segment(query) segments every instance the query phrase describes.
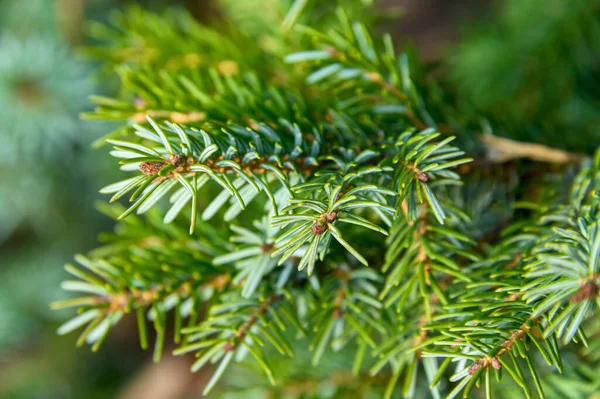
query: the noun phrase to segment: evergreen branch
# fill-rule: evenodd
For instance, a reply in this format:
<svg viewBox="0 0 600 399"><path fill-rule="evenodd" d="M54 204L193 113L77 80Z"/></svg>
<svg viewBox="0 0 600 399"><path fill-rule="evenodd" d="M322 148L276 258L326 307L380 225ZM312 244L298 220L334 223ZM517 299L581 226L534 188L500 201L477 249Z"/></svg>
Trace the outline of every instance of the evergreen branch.
<svg viewBox="0 0 600 399"><path fill-rule="evenodd" d="M306 355L306 369L326 368L329 357L342 356L344 365L353 358L352 374L390 378L382 396L414 398L422 394L421 369L434 397L468 395L478 386L485 386L486 398L492 395L492 374L509 376L528 398L532 395L525 365L541 398L553 387L551 373L542 374L535 355L572 377L562 363L564 347L571 342L587 344L600 330L591 318L600 299L600 202L600 151L593 160L560 149L482 135L491 162L526 159L563 164L557 180L552 166L529 168L527 163L512 162L495 177L498 168L460 167L470 172L461 176L453 169L470 162L462 148L474 153L482 149L467 120L448 108L448 99L417 78L406 52L397 54L390 36L373 37L364 23L366 4L343 0L324 2L297 1L286 15L279 0L270 0L273 7L251 10L256 1L221 0L226 18L216 26L202 25L185 13L151 14L135 7L117 15L110 28L92 24L92 32L103 43L89 51L120 76L120 98L92 97L97 109L86 118L125 121L125 125L101 140L110 143L123 169L137 174L100 190L113 195L111 203L129 194L130 206L102 208L120 220L114 233L100 235L103 245L66 270L78 279L64 282L63 289L81 294L53 306L76 308L79 314L59 328L60 334L85 326L78 343L89 342L95 351L115 324L128 313L136 313L142 347L147 347L147 322L152 320L157 337L153 357L158 360L163 349L168 315L174 315L176 354L197 353L193 372L210 363L217 364L204 393L210 392L235 362L251 357L274 385L274 350L285 357ZM306 340L290 343L289 324ZM447 131L457 131L462 141L457 148ZM448 391L440 381L447 373L454 384ZM587 373L592 376L600 363L597 354ZM212 225L204 222L219 214L223 222ZM440 125L431 117L451 114ZM189 221L189 232L181 228L184 214ZM291 386L303 376L283 378ZM343 388L332 395L357 395Z"/></svg>
<svg viewBox="0 0 600 399"><path fill-rule="evenodd" d="M274 386L275 382L273 372L267 361L263 352L264 340L269 342L283 355L294 356L289 344L282 334L286 327L279 312L293 319L295 312L292 295L284 290L270 293L266 297L260 294L247 299L241 299L237 290L231 290L222 295L219 302L209 308L208 318L196 326L189 327L182 330L186 336L184 344L173 353L180 354L196 351L198 359L192 366L192 371L197 371L210 361L215 362L220 360L220 364L205 388L204 394L210 392L216 383L221 377L233 359L234 353L239 361L248 354L252 355L267 375ZM284 297L287 298L285 302L278 300ZM296 320L292 320L295 325L300 326ZM231 328L232 324L238 327Z"/></svg>
<svg viewBox="0 0 600 399"><path fill-rule="evenodd" d="M570 203L545 211L540 215L536 235L528 235L519 231L516 237L510 237L498 246L503 256L473 267L486 267L476 283L465 286L475 290L461 295L460 302L445 307L448 313L436 319L449 320L441 324L434 323L427 329L438 330L442 334L435 344L457 348L448 352L423 352L424 356L461 358L452 381L459 381L450 396L457 395L462 389L465 398L478 382L485 382L487 393L491 392L489 373L490 366L495 369L505 368L528 397L530 393L517 359L524 358L534 379L540 397L545 397L537 371L531 365L528 343L542 354L548 363L562 370L562 362L559 352L559 340L566 344L572 340L587 342L581 328L585 318L591 315L598 299L597 278L600 242L598 237L597 200L594 193L600 183L597 160L593 166L581 170L573 185ZM468 366L465 359L474 359Z"/></svg>
<svg viewBox="0 0 600 399"><path fill-rule="evenodd" d="M63 282L62 289L82 294L77 297L54 303L52 307L56 309L76 307L79 315L63 324L58 333L65 334L87 324L78 341L78 345L91 344L94 351L98 349L112 328L124 315L136 312L141 345L144 349L148 346L146 319L152 320L157 333L154 356L156 361L160 358L165 337L166 313L175 307L176 322L175 330L177 342L180 332L182 319L197 315L202 298L209 298L213 292L221 290L230 283L229 269L219 270L212 267L211 257L222 250L219 245L224 245L216 233L208 240L203 239L178 241L180 237L187 237L186 233L176 228L162 229L162 216L152 212L146 221L133 217L122 223L116 234L102 236L107 244L91 252L91 258L79 255L75 258L82 267L78 268L69 264L64 268L78 280ZM115 217L122 210L103 207L105 211ZM203 226L205 232L210 233L210 226Z"/></svg>
<svg viewBox="0 0 600 399"><path fill-rule="evenodd" d="M354 338L357 344L365 344L374 349L377 347L376 336L385 337L390 333L389 319L381 312L382 306L378 300L372 298L372 294L377 291L382 280L381 275L376 271L364 269L351 270L346 266L341 266L333 271L331 275L324 279L322 288L316 293L315 302L317 311L309 319L316 334L312 347L323 351L331 339L331 346L338 351ZM322 353L314 352L313 364L318 363ZM326 332L331 324L333 329L330 336L322 336L321 333Z"/></svg>
<svg viewBox="0 0 600 399"><path fill-rule="evenodd" d="M316 63L318 67L306 79L307 83L320 86L324 91L333 91L335 96L341 99L338 104L348 104L346 111L350 113L361 112L367 105L374 115L384 117L388 115L403 115L411 125L422 131L435 124L424 108L422 99L417 92L414 84L411 80L406 55L397 56L390 36L384 35L381 45L373 40L366 26L358 22L351 23L343 11L338 11L342 31L321 32L310 28L304 28L305 32L322 49L295 53L286 57L286 62L290 63L307 62ZM423 115L426 121L416 115L415 108ZM363 94L357 96L357 91Z"/></svg>
<svg viewBox="0 0 600 399"><path fill-rule="evenodd" d="M244 341L246 335L249 331L259 319L259 316L263 315L276 300L277 299L277 295L273 293L268 298L261 302L259 306L253 310L249 318L235 331L234 336L228 340L223 349L226 352L230 352L235 350L240 343Z"/></svg>
<svg viewBox="0 0 600 399"><path fill-rule="evenodd" d="M238 202L235 206L242 210L261 191L267 191L273 210L277 212L274 192L271 185L276 179L289 194L289 184L304 177L305 173L310 173L318 163L315 157L318 153L317 141L313 141L309 156L300 158L301 138L296 133L296 146L287 154L283 153L282 141L271 141L274 137L262 137L256 132L252 132L231 126L231 131L212 130L213 136L204 131L185 131L177 125L170 125L164 130L149 119L154 128L153 132L138 126L136 132L149 144L139 144L118 140L108 140L116 147L113 155L124 159L126 170L136 166L145 175L115 183L101 190L105 193L116 193L110 201L114 201L135 189L130 201L138 200L119 217L126 217L138 208L138 213L143 213L176 187L178 182L181 187L171 196L172 210L167 213L167 221L172 220L190 199L196 200L200 188L211 179L217 183ZM210 219L228 198L221 194L203 213L203 219ZM195 212L192 213L191 233L195 226ZM193 185L185 177L193 178ZM229 214L237 215L234 210Z"/></svg>
<svg viewBox="0 0 600 399"><path fill-rule="evenodd" d="M307 267L308 275L312 274L317 259L323 260L333 238L351 253L353 257L366 266L368 265L367 260L347 242L343 238L337 227L337 223L346 224L356 224L387 235L385 231L367 220L354 215L350 210L372 207L384 213L395 214L394 209L378 201L372 201L368 195L375 193L383 195L396 195L393 191L373 185L354 188L342 194L344 186L340 185L330 186L326 184L325 189L326 197L322 200L297 199L291 201L291 205L283 209L280 215L273 217L273 226L290 226L286 232L277 239L274 256L280 256L279 264L286 260L305 244L309 244L298 265L299 271ZM300 209L297 213L286 215L286 211Z"/></svg>
<svg viewBox="0 0 600 399"><path fill-rule="evenodd" d="M415 372L420 364L424 367L434 395L439 395L438 389L433 382L438 365L435 359L421 358L423 348L436 341L438 337L430 337L428 326L433 320L436 313L450 303L448 295L449 287L461 281L471 282L471 279L454 259L472 261L478 259L471 251L474 241L457 231L460 219L452 214L450 226L442 228L432 225L428 202L422 204L420 218L411 221L407 216L408 208L404 200L402 208L406 217L397 219L392 228L388 242L388 246L382 271L387 274L384 285L379 295L385 308L395 307L396 314L404 315L398 322L404 329L402 334L393 335L389 342L379 348L379 353L382 358L372 369L372 373L377 372L388 362L398 375L403 371L396 365L404 365L406 371L404 390L406 396L414 391L417 381ZM389 384L388 399L396 382L393 378Z"/></svg>
<svg viewBox="0 0 600 399"><path fill-rule="evenodd" d="M472 161L470 158L458 158L465 153L447 144L455 138L449 137L440 142L431 142L440 135L431 130L426 130L415 134L409 131L405 132L400 136L396 145L399 149L398 154L393 160L394 164L400 162L403 167L398 169L394 177L396 187L401 195L402 200L406 199L407 213L410 220L415 220L417 205L427 200L432 211L440 223L444 224L445 212L428 183L435 178L441 179L434 183L438 185L460 184L459 175L447 169Z"/></svg>
<svg viewBox="0 0 600 399"><path fill-rule="evenodd" d="M84 49L89 56L106 62L105 68L126 65L138 68L144 65L151 65L171 72L182 71L188 72L200 66L215 65L224 60L233 60L247 66L254 64L255 60L262 58L259 46L245 47L246 52L242 53L231 36L235 31L221 32L198 23L193 16L181 9L157 13L151 12L138 7L129 7L123 12L114 12L110 27L97 22L90 22L88 32L101 45L88 47ZM257 58L250 60L251 53Z"/></svg>

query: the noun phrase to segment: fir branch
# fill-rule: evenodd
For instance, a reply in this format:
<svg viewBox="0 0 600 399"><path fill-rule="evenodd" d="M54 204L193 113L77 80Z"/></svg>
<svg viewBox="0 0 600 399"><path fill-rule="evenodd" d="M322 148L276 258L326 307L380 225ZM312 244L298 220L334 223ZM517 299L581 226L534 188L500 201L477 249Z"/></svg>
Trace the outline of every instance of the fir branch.
<svg viewBox="0 0 600 399"><path fill-rule="evenodd" d="M259 306L253 310L249 318L235 331L234 336L228 340L223 349L226 352L230 352L236 349L239 344L244 341L245 337L248 332L259 319L259 315L260 316L267 312L268 308L278 299L278 294L272 293L268 298L261 302Z"/></svg>
<svg viewBox="0 0 600 399"><path fill-rule="evenodd" d="M524 339L527 333L530 332L537 321L530 319L523 323L517 330L512 332L509 338L500 344L501 349L491 357L486 355L478 360L469 367L468 372L470 375L474 375L482 366L485 370L490 366L497 370L501 369L501 364L499 360L506 352L511 351L516 342Z"/></svg>
<svg viewBox="0 0 600 399"><path fill-rule="evenodd" d="M435 398L447 389L441 378L451 373L448 397L468 396L476 386L484 385L489 398L492 391L491 373L508 375L529 398L531 391L522 368L526 365L541 397L547 386L534 354L562 371L561 344L589 342L583 329L597 307L600 285L600 226L599 222L600 152L591 160L562 150L483 135L480 139L489 151L487 162L512 161L499 180L493 167L481 172L462 149L481 150L466 121L432 99L427 85L418 81L407 53L397 53L389 36L373 37L358 6L342 0L329 3L298 1L288 14L241 13L250 2L232 2L219 26L200 25L185 13L151 14L136 8L123 12L110 29L92 25L93 34L104 42L90 52L119 74L121 98L93 97L97 109L88 118L126 121L124 126L105 137L122 169L135 175L101 189L116 201L128 194L130 207L114 206L107 212L120 219L115 232L101 235L102 246L86 257L76 257L82 267L66 266L78 280L64 282L64 289L82 294L54 306L76 308L79 314L59 328L62 334L85 326L78 343L89 342L95 351L122 317L135 311L142 347L147 347L147 322L152 321L156 335L154 360L163 352L168 315L174 315L176 354L197 353L192 371L217 364L204 393L211 391L234 363L251 357L274 385L275 351L284 357L307 354L307 370L325 364L336 353L353 358L353 374L390 377L383 396L415 398L422 393L421 369ZM541 167L528 174L519 159L566 164L562 178L553 180L550 167ZM439 125L431 116L452 115ZM301 24L318 20L318 30ZM446 134L450 130L459 132L460 141ZM296 334L308 340L290 343ZM342 5L335 14L327 11L336 5ZM360 18L353 22L344 9ZM219 223L204 222L218 215ZM181 227L187 218L190 232ZM569 170L581 169L574 178ZM283 380L293 386L294 377Z"/></svg>
<svg viewBox="0 0 600 399"><path fill-rule="evenodd" d="M438 319L457 321L440 324L434 323L426 328L440 331L442 335L436 345L448 346L447 336L453 339L449 353L423 351L424 356L443 357L474 360L470 365L460 362L453 379L460 382L451 393L456 394L464 389L464 396L468 395L477 382L484 380L490 393L489 368L506 368L509 374L523 390L526 395L531 395L516 358L525 358L539 394L544 397L537 370L532 368L526 344L531 344L551 364L562 370L562 362L559 352L559 339L565 344L575 339L587 342L581 328L583 321L592 314L597 296L596 285L600 246L596 214L597 200L593 193L600 181L597 162L580 171L573 185L570 204L543 210L538 217L536 235L528 235L524 232L517 232L515 237L509 237L499 247L503 256L484 263L479 283L471 284L475 291L461 294L461 302L446 307L447 313ZM534 328L540 333L533 333Z"/></svg>

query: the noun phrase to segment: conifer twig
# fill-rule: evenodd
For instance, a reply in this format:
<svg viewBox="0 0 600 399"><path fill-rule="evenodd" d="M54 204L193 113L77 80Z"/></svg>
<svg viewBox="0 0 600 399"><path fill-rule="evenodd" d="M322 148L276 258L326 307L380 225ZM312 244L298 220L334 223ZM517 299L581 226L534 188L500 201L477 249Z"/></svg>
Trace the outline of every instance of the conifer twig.
<svg viewBox="0 0 600 399"><path fill-rule="evenodd" d="M504 163L512 160L521 159L527 159L540 162L545 162L557 164L566 164L580 162L583 156L580 154L572 153L562 150L535 143L522 142L509 139L488 134L482 134L481 139L487 150L487 159L494 163Z"/></svg>
<svg viewBox="0 0 600 399"><path fill-rule="evenodd" d="M265 313L269 308L276 300L278 296L276 293L272 293L268 298L261 303L258 307L254 309L251 315L246 322L243 323L236 331L233 337L225 344L224 351L226 352L230 352L236 349L240 343L244 340L245 336L255 323L259 320L259 316Z"/></svg>

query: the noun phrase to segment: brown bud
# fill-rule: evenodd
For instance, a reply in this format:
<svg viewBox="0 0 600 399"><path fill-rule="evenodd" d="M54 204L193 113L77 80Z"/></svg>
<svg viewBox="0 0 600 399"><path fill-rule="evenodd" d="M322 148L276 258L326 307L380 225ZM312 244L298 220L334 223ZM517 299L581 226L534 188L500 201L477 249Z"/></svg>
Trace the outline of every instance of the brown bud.
<svg viewBox="0 0 600 399"><path fill-rule="evenodd" d="M224 346L223 348L224 352L230 352L234 350L235 348L235 344L234 344L230 341L228 341Z"/></svg>
<svg viewBox="0 0 600 399"><path fill-rule="evenodd" d="M482 361L480 360L471 365L468 370L469 375L474 375L477 371L482 365Z"/></svg>
<svg viewBox="0 0 600 399"><path fill-rule="evenodd" d="M141 162L139 166L140 171L146 175L152 176L153 175L157 174L162 168L165 164L161 162Z"/></svg>
<svg viewBox="0 0 600 399"><path fill-rule="evenodd" d="M227 275L220 275L210 281L209 284L212 288L217 288L219 289L224 287L229 283L230 279L231 278Z"/></svg>
<svg viewBox="0 0 600 399"><path fill-rule="evenodd" d="M417 177L421 182L425 183L429 181L429 177L427 173L423 172L419 172L417 173Z"/></svg>
<svg viewBox="0 0 600 399"><path fill-rule="evenodd" d="M325 218L328 223L332 223L333 222L337 219L337 212L333 211L332 212L328 212L325 214Z"/></svg>
<svg viewBox="0 0 600 399"><path fill-rule="evenodd" d="M491 359L491 364L494 369L499 370L501 367L501 365L497 358L495 358L495 357Z"/></svg>
<svg viewBox="0 0 600 399"><path fill-rule="evenodd" d="M185 158L180 154L175 154L171 156L171 163L176 167L178 167L185 163Z"/></svg>
<svg viewBox="0 0 600 399"><path fill-rule="evenodd" d="M328 227L326 223L322 224L318 222L315 222L312 227L312 233L317 236L320 235L321 235L327 231Z"/></svg>
<svg viewBox="0 0 600 399"><path fill-rule="evenodd" d="M270 253L274 249L274 245L271 243L262 243L260 247L262 253Z"/></svg>

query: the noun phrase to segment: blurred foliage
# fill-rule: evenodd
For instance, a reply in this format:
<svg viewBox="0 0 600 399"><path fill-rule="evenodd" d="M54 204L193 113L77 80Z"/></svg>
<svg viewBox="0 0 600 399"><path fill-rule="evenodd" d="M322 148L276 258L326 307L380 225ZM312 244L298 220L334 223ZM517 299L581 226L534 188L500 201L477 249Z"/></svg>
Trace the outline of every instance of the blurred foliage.
<svg viewBox="0 0 600 399"><path fill-rule="evenodd" d="M60 13L74 11L75 2L40 0L17 1L0 0L0 137L0 398L36 398L104 397L113 393L96 395L98 379L108 375L114 367L99 358L95 360L75 352L65 353L62 348L69 343L53 336L60 315L49 311L47 303L59 297L61 271L55 265L65 262L73 249L82 250L90 246L98 229L107 223L95 215L91 203L103 177L103 164L98 154L90 153L88 148L97 128L81 121L78 114L88 108L87 97L96 85L87 77L95 66L77 59L65 33L66 25L56 27ZM96 377L90 374L94 368L101 370ZM115 373L114 381L122 380L121 373Z"/></svg>
<svg viewBox="0 0 600 399"><path fill-rule="evenodd" d="M0 27L2 30L9 31L16 35L26 37L32 34L42 34L45 36L56 36L57 31L55 23L54 2L46 0L32 0L24 1L0 0Z"/></svg>
<svg viewBox="0 0 600 399"><path fill-rule="evenodd" d="M600 34L600 0L504 0L499 2L491 18L481 18L466 26L462 39L449 50L449 85L456 88L457 106L456 114L476 121L480 118L486 118L495 134L526 141L534 141L550 145L559 142L572 150L592 152L600 141Z"/></svg>
<svg viewBox="0 0 600 399"><path fill-rule="evenodd" d="M261 370L255 363L247 362L235 365L225 378L222 386L214 396L220 399L274 398L289 399L326 399L330 398L345 399L376 399L381 398L381 387L385 385L389 376L382 375L377 378L371 378L367 376L368 371L364 370L358 377L349 371L348 367L354 360L351 351L328 352L319 366L311 366L311 352L301 349L309 344L304 341L295 341L291 339L296 356L292 358L279 358L273 366L276 371L276 377L280 382L276 388L265 382L262 387L256 382L260 380Z"/></svg>

